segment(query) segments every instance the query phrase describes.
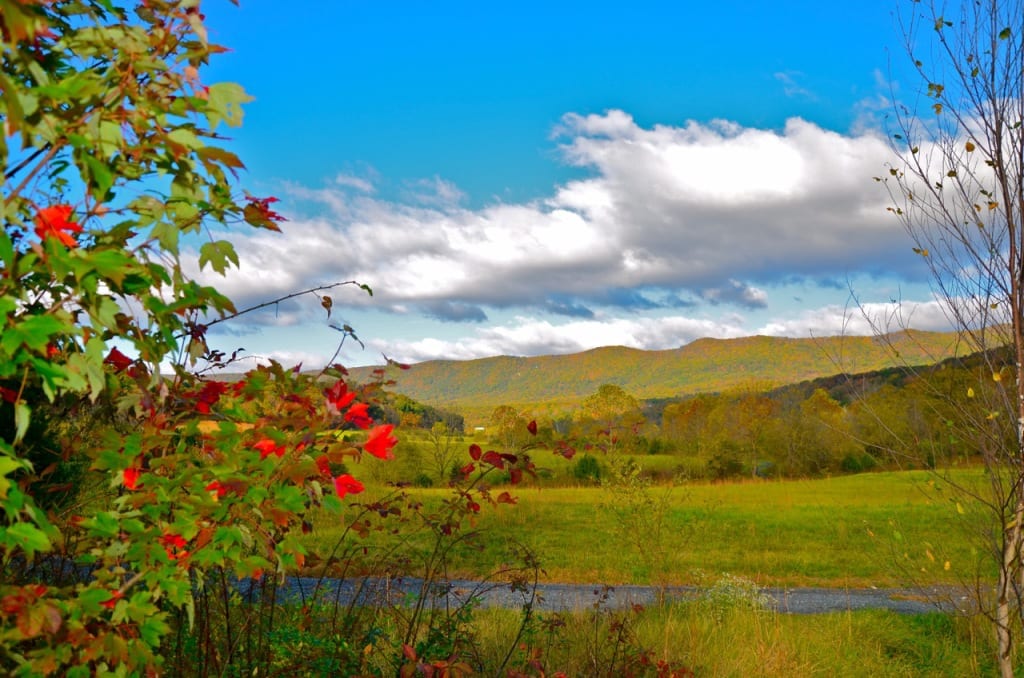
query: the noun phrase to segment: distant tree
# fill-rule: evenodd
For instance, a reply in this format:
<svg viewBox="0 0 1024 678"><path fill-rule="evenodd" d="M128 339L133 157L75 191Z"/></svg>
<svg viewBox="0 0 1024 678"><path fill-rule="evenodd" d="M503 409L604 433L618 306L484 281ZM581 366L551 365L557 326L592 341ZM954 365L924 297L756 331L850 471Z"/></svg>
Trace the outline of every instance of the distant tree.
<svg viewBox="0 0 1024 678"><path fill-rule="evenodd" d="M620 387L612 384L601 385L597 392L587 397L576 411L576 421L582 425L584 433L594 438L602 449L608 453L630 448L638 435L640 428L645 422L639 401Z"/></svg>
<svg viewBox="0 0 1024 678"><path fill-rule="evenodd" d="M706 421L705 436L711 438L713 445L717 448L727 447L731 455L738 453L747 459L748 472L752 477L758 474L759 462L766 461L766 449L773 421L778 412L778 404L764 392L753 386L731 392L719 400L715 409L710 412Z"/></svg>
<svg viewBox="0 0 1024 678"><path fill-rule="evenodd" d="M500 405L493 410L489 421L488 431L489 439L504 452L511 452L518 449L527 442L528 431L526 427L528 422L524 416L512 406L506 405Z"/></svg>
<svg viewBox="0 0 1024 678"><path fill-rule="evenodd" d="M674 441L682 452L695 455L704 453L707 420L709 415L719 401L720 395L700 394L687 398L680 402L667 405L662 415L662 435L669 440Z"/></svg>
<svg viewBox="0 0 1024 678"><path fill-rule="evenodd" d="M431 459L436 477L440 480L445 480L448 476L452 462L461 451L461 447L457 443L461 437L458 429L442 421L436 421L427 433L427 437L431 444Z"/></svg>
<svg viewBox="0 0 1024 678"><path fill-rule="evenodd" d="M796 408L789 408L788 415L783 417L786 439L788 475L819 475L838 469L843 459L850 455L856 456L863 453L863 449L852 436L851 415L823 389L816 389L809 397L801 401Z"/></svg>

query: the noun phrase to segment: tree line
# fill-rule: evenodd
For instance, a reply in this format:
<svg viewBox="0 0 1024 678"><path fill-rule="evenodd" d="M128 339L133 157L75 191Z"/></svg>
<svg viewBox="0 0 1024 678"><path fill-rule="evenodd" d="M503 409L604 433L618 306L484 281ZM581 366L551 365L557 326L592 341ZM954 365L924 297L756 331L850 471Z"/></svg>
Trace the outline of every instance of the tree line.
<svg viewBox="0 0 1024 678"><path fill-rule="evenodd" d="M601 459L616 455L671 454L679 457L690 472L714 479L750 477L812 477L886 469L933 468L980 463L986 443L976 435L966 436L952 423L968 413L998 438L1003 430L993 423L999 416L988 406L1014 386L1014 371L1006 351L994 351L921 368L891 369L857 375L844 374L782 387L759 383L715 393L704 393L682 398L641 401L616 384L605 384L568 413L540 422L541 434L572 439L580 454ZM529 415L505 404L494 409L486 428L490 441L500 448L515 449ZM993 371L986 379L978 378L981 371Z"/></svg>

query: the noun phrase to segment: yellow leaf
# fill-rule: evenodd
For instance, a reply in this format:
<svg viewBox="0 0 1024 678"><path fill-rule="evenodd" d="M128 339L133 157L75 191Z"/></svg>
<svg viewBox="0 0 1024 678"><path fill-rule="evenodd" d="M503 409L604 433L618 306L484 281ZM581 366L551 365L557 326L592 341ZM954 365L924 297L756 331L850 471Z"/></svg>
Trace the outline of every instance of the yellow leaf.
<svg viewBox="0 0 1024 678"><path fill-rule="evenodd" d="M965 513L965 511L961 503L957 502L956 505L957 512L961 515Z"/></svg>
<svg viewBox="0 0 1024 678"><path fill-rule="evenodd" d="M999 203L994 201L989 201L987 204L988 210L992 210L996 209L999 205Z"/></svg>
<svg viewBox="0 0 1024 678"><path fill-rule="evenodd" d="M967 391L967 397L970 398L974 398L975 394L974 389L969 387Z"/></svg>
<svg viewBox="0 0 1024 678"><path fill-rule="evenodd" d="M949 562L948 560L944 562L944 570L949 571L951 567L950 560Z"/></svg>
<svg viewBox="0 0 1024 678"><path fill-rule="evenodd" d="M934 556L930 550L926 549L926 555L931 562L935 562L935 558Z"/></svg>
<svg viewBox="0 0 1024 678"><path fill-rule="evenodd" d="M997 382L1001 382L1001 374L997 372L993 373L992 377L993 381Z"/></svg>

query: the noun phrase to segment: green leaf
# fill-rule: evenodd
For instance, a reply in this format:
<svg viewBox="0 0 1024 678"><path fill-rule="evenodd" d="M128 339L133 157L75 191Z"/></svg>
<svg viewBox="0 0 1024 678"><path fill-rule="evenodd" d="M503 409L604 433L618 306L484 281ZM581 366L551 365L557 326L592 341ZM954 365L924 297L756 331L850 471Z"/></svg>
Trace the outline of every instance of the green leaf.
<svg viewBox="0 0 1024 678"><path fill-rule="evenodd" d="M128 256L121 250L106 249L90 252L84 257L100 277L111 281L120 287L129 268L135 263L134 259Z"/></svg>
<svg viewBox="0 0 1024 678"><path fill-rule="evenodd" d="M164 619L162 614L147 616L139 627L140 636L146 643L152 647L158 647L163 636L170 632L170 628Z"/></svg>
<svg viewBox="0 0 1024 678"><path fill-rule="evenodd" d="M31 418L31 409L26 403L18 401L14 406L15 412L15 428L16 428L14 441L15 445L20 443L27 431Z"/></svg>
<svg viewBox="0 0 1024 678"><path fill-rule="evenodd" d="M7 354L13 354L19 347L24 346L33 351L44 352L53 335L58 334L69 329L64 322L50 315L34 315L26 318L13 327L6 329L0 342L0 346Z"/></svg>
<svg viewBox="0 0 1024 678"><path fill-rule="evenodd" d="M6 232L6 228L0 231L0 260L6 270L10 270L14 268L14 249L13 244Z"/></svg>
<svg viewBox="0 0 1024 678"><path fill-rule="evenodd" d="M6 477L14 471L24 467L24 463L19 463L19 461L6 456L0 456L0 501L7 499L9 489L11 486L11 481Z"/></svg>
<svg viewBox="0 0 1024 678"><path fill-rule="evenodd" d="M211 130L215 130L219 123L223 121L229 126L240 126L242 122L242 113L241 104L251 101L252 97L248 96L240 85L236 83L217 83L210 86L208 92L206 114Z"/></svg>
<svg viewBox="0 0 1024 678"><path fill-rule="evenodd" d="M1008 27L1003 28L998 35L999 39L1005 40L1011 38L1011 29Z"/></svg>
<svg viewBox="0 0 1024 678"><path fill-rule="evenodd" d="M228 268L228 262L232 263L237 267L239 263L237 255L232 244L226 241L216 241L203 244L200 250L199 264L201 271L208 264L217 272L221 274L225 274Z"/></svg>
<svg viewBox="0 0 1024 678"><path fill-rule="evenodd" d="M84 521L83 525L95 535L101 538L112 538L117 536L120 532L120 527L119 522L115 516L108 512L99 512L94 517Z"/></svg>
<svg viewBox="0 0 1024 678"><path fill-rule="evenodd" d="M0 544L5 542L11 546L16 546L24 551L28 559L33 558L36 553L50 551L52 546L45 533L34 525L26 522L16 523L5 529L0 526Z"/></svg>
<svg viewBox="0 0 1024 678"><path fill-rule="evenodd" d="M109 190L113 186L114 180L114 176L109 167L103 162L90 155L82 155L83 160L88 169L88 175L87 179L91 179L90 183L93 187L92 194L98 201L103 201Z"/></svg>

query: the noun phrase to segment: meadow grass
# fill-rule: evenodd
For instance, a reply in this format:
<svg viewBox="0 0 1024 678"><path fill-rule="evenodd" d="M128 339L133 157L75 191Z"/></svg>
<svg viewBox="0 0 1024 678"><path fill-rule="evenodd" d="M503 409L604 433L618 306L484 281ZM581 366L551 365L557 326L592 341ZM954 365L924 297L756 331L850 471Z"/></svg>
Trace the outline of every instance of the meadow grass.
<svg viewBox="0 0 1024 678"><path fill-rule="evenodd" d="M631 536L620 520L631 498L611 485L592 487L516 486L517 505L487 507L459 532L469 538L454 545L445 560L446 577L483 578L511 562L509 544L522 543L537 556L543 570L541 581L598 584L698 584L705 597L625 610L587 608L560 613L538 612L520 637L524 610L476 609L467 621L472 634L474 666L500 668L512 647L509 668L525 667L530 659L568 675L620 675L642 648L674 667L686 666L700 676L987 676L995 673L992 629L983 618L942 614L902 615L878 609L809 615L785 614L744 603L744 596L709 596L719 582L748 579L761 586L899 587L911 584L959 584L976 580L982 559L972 544L985 516L937 475L913 470L810 480L645 485L642 494L666 501L632 504L641 509L664 506L661 528ZM340 540L374 567L386 559L378 556L397 536L375 531L364 539L342 534L343 525L319 522L309 540L316 551ZM413 506L437 510L451 493L441 488L406 488ZM413 532L406 526L404 548L413 564L437 543L427 531ZM984 480L980 470L954 470L953 480L968 485ZM394 489L372 485L358 498L370 504ZM646 549L661 559L653 563Z"/></svg>
<svg viewBox="0 0 1024 678"><path fill-rule="evenodd" d="M952 584L976 579L981 558L971 538L979 534L977 511L965 510L966 500L955 501L934 476L925 472L885 472L817 480L751 481L649 487L648 493L666 498L661 530L629 544L613 509L622 498L607 487L564 488L517 486L518 505L486 508L471 526L480 533L453 551L447 565L452 576L479 577L508 561L507 545L520 542L540 559L546 582L694 584L708 573L734 573L764 585L857 587L920 584ZM313 548L321 551L338 540L342 526L320 522L311 537ZM427 506L439 504L450 492L440 488L406 490ZM658 554L657 573L644 553L643 538ZM410 540L426 549L431 538L425 533ZM370 535L367 546L381 546L388 537ZM960 480L979 475L974 471L957 471ZM382 488L371 488L366 495L372 498Z"/></svg>
<svg viewBox="0 0 1024 678"><path fill-rule="evenodd" d="M736 608L712 615L702 604L684 603L644 609L628 620L635 647L642 647L675 666L687 666L698 676L719 677L744 676L784 677L797 676L862 677L986 676L995 673L989 630L976 620L937 614L903 615L877 610L810 615L785 615L766 610ZM544 666L573 675L602 675L600 648L608 642L609 624L622 617L596 615L587 611L558 615L559 636L545 634L543 627L554 615L542 615L527 639L531 647L540 647ZM502 651L504 640L514 634L520 619L515 611L488 609L475 612L474 630L489 664Z"/></svg>

